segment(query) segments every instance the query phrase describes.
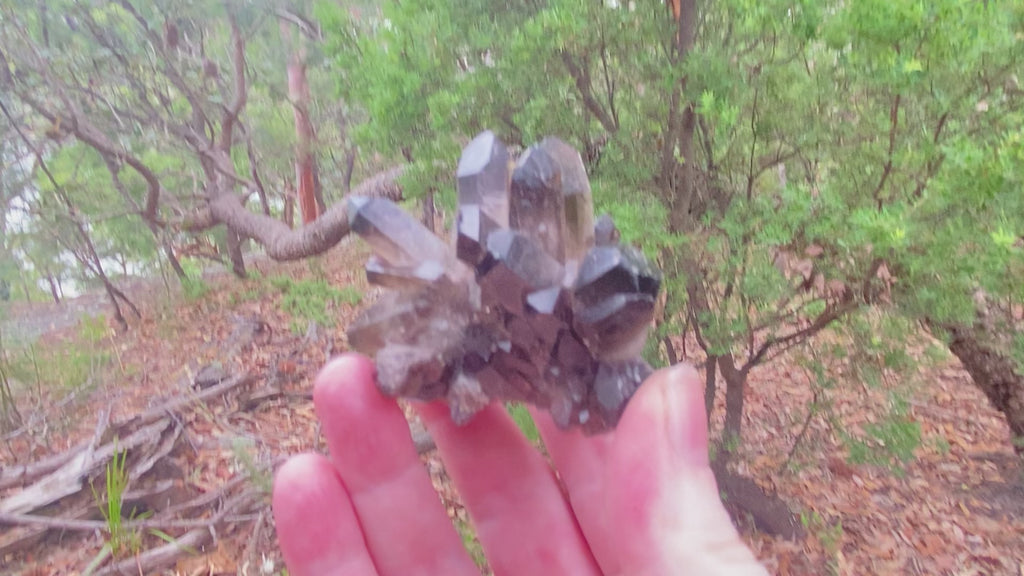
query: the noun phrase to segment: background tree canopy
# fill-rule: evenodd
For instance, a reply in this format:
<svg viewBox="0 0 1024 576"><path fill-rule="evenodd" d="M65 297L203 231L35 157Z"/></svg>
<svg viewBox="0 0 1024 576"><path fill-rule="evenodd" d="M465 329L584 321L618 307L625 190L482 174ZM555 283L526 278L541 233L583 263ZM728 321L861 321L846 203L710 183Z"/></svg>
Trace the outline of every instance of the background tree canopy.
<svg viewBox="0 0 1024 576"><path fill-rule="evenodd" d="M748 371L794 350L815 370L855 358L848 376L869 382L913 366L904 344L926 334L944 341L1007 419L1015 436L1024 436L1024 290L1022 169L1024 165L1023 94L1018 78L1024 57L1024 7L1020 3L972 0L835 2L806 0L510 1L271 4L119 1L111 3L0 3L0 84L3 88L3 279L6 297L32 298L41 285L59 300L62 282L99 283L116 306L132 303L115 286L118 275L152 275L169 267L187 282L190 264L180 258L199 254L228 263L237 275L246 275L244 246L251 241L275 259L299 259L329 249L349 231L340 196L366 175L361 192L453 205L453 170L461 145L488 127L519 149L554 133L581 149L599 208L614 215L626 239L639 245L666 270L668 292L648 356L653 363L675 362L701 348L710 408L719 377L727 383L726 437L740 438ZM805 346L825 329L845 335L845 346ZM293 223L299 205L303 224Z"/></svg>

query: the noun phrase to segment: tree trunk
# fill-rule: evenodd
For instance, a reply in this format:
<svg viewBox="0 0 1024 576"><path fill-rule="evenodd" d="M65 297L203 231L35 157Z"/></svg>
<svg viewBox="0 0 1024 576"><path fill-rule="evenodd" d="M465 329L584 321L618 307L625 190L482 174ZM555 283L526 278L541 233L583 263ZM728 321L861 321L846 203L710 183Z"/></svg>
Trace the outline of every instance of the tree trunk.
<svg viewBox="0 0 1024 576"><path fill-rule="evenodd" d="M55 304L59 304L61 301L60 297L53 274L47 269L45 272L46 279L50 290L51 296Z"/></svg>
<svg viewBox="0 0 1024 576"><path fill-rule="evenodd" d="M186 277L186 273L175 255L171 246L167 242L163 242L162 248L167 259L178 278L183 279Z"/></svg>
<svg viewBox="0 0 1024 576"><path fill-rule="evenodd" d="M290 229L294 229L294 214L295 198L289 191L285 197L282 219L283 221Z"/></svg>
<svg viewBox="0 0 1024 576"><path fill-rule="evenodd" d="M1004 415L1011 431L1014 448L1018 455L1024 456L1024 376L1014 360L983 341L983 335L970 328L949 324L941 326L951 335L949 350L959 359L977 387L981 389L994 407Z"/></svg>
<svg viewBox="0 0 1024 576"><path fill-rule="evenodd" d="M104 274L101 279L108 298L114 309L114 319L117 323L121 331L125 331L127 329L128 325L120 307L116 289Z"/></svg>
<svg viewBox="0 0 1024 576"><path fill-rule="evenodd" d="M313 155L312 170L314 182L314 197L316 201L318 209L318 214L323 214L327 209L327 205L323 193L323 187L320 175L319 165L316 161L315 155Z"/></svg>
<svg viewBox="0 0 1024 576"><path fill-rule="evenodd" d="M289 99L293 108L296 137L295 165L300 211L303 224L308 224L318 217L318 205L316 194L315 159L313 153L314 130L309 115L310 90L306 73L305 54L301 34L295 35L295 41L291 42L292 36L289 23L281 20L281 33L286 45L291 44L287 66L288 88Z"/></svg>
<svg viewBox="0 0 1024 576"><path fill-rule="evenodd" d="M26 298L26 302L30 303L32 302L31 293L27 279L27 273L23 273L18 275L21 280L21 284Z"/></svg>
<svg viewBox="0 0 1024 576"><path fill-rule="evenodd" d="M689 205L692 199L695 185L694 154L694 140L696 117L693 103L684 100L688 78L684 77L673 88L670 98L669 114L665 127L660 172L662 193L670 209L669 222L672 231L683 231L689 221ZM680 65L686 61L694 46L696 30L697 0L680 0L674 6L673 15L677 22L673 59L674 64Z"/></svg>
<svg viewBox="0 0 1024 576"><path fill-rule="evenodd" d="M226 245L227 251L232 267L232 272L239 278L245 279L247 275L244 259L242 252L242 241L238 234L229 228L226 228Z"/></svg>
<svg viewBox="0 0 1024 576"><path fill-rule="evenodd" d="M351 183L355 165L356 157L356 149L352 148L346 153L345 164L345 170L343 180L343 191L347 194L351 189Z"/></svg>
<svg viewBox="0 0 1024 576"><path fill-rule="evenodd" d="M734 439L738 442L741 437L742 420L744 405L744 394L747 374L746 370L738 370L735 366L734 360L731 354L719 356L718 363L727 387L726 394L726 404L725 433L726 437Z"/></svg>
<svg viewBox="0 0 1024 576"><path fill-rule="evenodd" d="M423 198L422 201L422 213L423 223L431 232L435 232L435 224L436 210L434 198L434 190L431 188Z"/></svg>
<svg viewBox="0 0 1024 576"><path fill-rule="evenodd" d="M713 410L716 392L717 392L717 367L718 357L713 355L708 355L705 365L705 397L706 419L710 424L711 414Z"/></svg>

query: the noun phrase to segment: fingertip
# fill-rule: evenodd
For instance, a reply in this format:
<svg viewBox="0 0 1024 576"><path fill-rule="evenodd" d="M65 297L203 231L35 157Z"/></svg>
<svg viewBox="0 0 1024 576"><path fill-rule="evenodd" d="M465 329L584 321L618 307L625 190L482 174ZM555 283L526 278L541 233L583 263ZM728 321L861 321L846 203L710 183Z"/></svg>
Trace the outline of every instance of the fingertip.
<svg viewBox="0 0 1024 576"><path fill-rule="evenodd" d="M361 387L363 388L372 387L375 379L375 369L373 363L368 357L355 353L345 353L330 360L320 371L314 380L313 396L315 405L332 399L347 388Z"/></svg>
<svg viewBox="0 0 1024 576"><path fill-rule="evenodd" d="M294 504L308 500L311 491L317 491L323 488L321 481L323 474L328 473L333 474L333 469L328 461L322 457L315 454L302 454L289 458L274 474L272 504L276 517L279 513L285 515L294 510Z"/></svg>
<svg viewBox="0 0 1024 576"><path fill-rule="evenodd" d="M279 543L286 562L294 574L320 574L327 570L333 573L370 574L374 570L372 561L367 553L361 530L348 495L331 463L323 457L315 454L304 454L290 458L275 474L272 496L272 509L276 524ZM337 571L345 566L352 570Z"/></svg>
<svg viewBox="0 0 1024 576"><path fill-rule="evenodd" d="M707 421L704 404L704 391L700 376L693 366L683 363L658 370L641 386L627 408L619 425L617 433L620 437L633 438L649 443L653 440L663 442L666 449L687 465L700 467L707 466L709 462L707 446Z"/></svg>

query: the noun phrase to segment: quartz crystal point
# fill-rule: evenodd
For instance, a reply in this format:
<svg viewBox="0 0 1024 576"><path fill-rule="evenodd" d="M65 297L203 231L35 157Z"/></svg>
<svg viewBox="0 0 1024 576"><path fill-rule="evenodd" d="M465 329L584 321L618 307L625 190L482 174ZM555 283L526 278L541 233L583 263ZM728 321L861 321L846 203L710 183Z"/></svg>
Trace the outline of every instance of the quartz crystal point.
<svg viewBox="0 0 1024 576"><path fill-rule="evenodd" d="M387 199L350 198L348 209L351 230L366 239L374 253L365 266L369 282L389 290L348 327L351 348L376 358L378 386L384 394L423 400L446 399L455 423L464 424L491 401L524 401L548 410L561 429L577 427L590 435L614 428L633 394L652 370L639 356L645 342L662 279L639 250L621 243L613 220L605 214L595 221L590 187L580 154L564 142L551 136L524 152L515 163L495 133L486 130L465 147L456 172L459 205L454 230L454 241L448 245Z"/></svg>
<svg viewBox="0 0 1024 576"><path fill-rule="evenodd" d="M595 229L592 198L590 185L581 156L575 149L556 137L546 137L539 146L557 163L560 170L564 212L562 236L564 247L564 257L566 262L577 262L582 259L587 250L594 245Z"/></svg>
<svg viewBox="0 0 1024 576"><path fill-rule="evenodd" d="M542 146L536 146L527 150L519 160L512 176L510 192L510 227L531 236L553 257L560 261L564 261L565 249L562 234L564 223L564 199L562 191L562 178L560 165Z"/></svg>

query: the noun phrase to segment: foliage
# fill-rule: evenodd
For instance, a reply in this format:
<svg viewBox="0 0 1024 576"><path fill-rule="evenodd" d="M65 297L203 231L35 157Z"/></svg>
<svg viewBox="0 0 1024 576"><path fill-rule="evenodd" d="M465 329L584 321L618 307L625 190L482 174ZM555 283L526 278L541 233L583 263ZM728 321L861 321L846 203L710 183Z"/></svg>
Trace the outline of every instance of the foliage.
<svg viewBox="0 0 1024 576"><path fill-rule="evenodd" d="M105 340L107 332L105 316L82 318L77 334L73 338L43 345L29 343L19 346L13 346L7 350L6 368L9 377L34 389L39 390L46 388L71 390L98 385L110 366L112 357L109 346Z"/></svg>
<svg viewBox="0 0 1024 576"><path fill-rule="evenodd" d="M898 475L903 473L903 466L914 458L914 451L921 443L921 426L906 414L906 401L895 396L890 403L889 411L877 422L865 424L863 436L857 436L850 432L844 433L849 452L849 460L856 464L870 464L883 467Z"/></svg>
<svg viewBox="0 0 1024 576"><path fill-rule="evenodd" d="M314 322L321 326L334 326L335 320L331 315L332 307L340 304L355 305L361 301L362 295L356 288L349 286L335 288L322 279L296 280L287 276L277 276L270 279L270 284L280 291L283 296L281 305L283 310L293 316L292 331L298 333L304 332L309 322Z"/></svg>
<svg viewBox="0 0 1024 576"><path fill-rule="evenodd" d="M487 560L482 546L471 523L467 520L456 518L454 523L462 541L464 547L477 566L482 570L487 567Z"/></svg>
<svg viewBox="0 0 1024 576"><path fill-rule="evenodd" d="M253 440L243 437L237 437L231 440L232 451L237 461L248 477L251 483L257 487L264 496L268 497L271 495L273 487L273 478L271 472L265 469L258 464L253 453L254 445Z"/></svg>
<svg viewBox="0 0 1024 576"><path fill-rule="evenodd" d="M127 451L119 451L115 449L113 457L106 467L105 486L105 491L102 495L91 486L94 498L107 524L108 540L106 545L115 556L120 557L127 554L135 554L141 546L141 537L138 531L125 527L123 521L122 499L130 480L126 466L127 458ZM129 519L135 519L135 512L131 511Z"/></svg>
<svg viewBox="0 0 1024 576"><path fill-rule="evenodd" d="M905 371L913 364L901 345L920 322L972 322L979 288L1010 310L1024 284L1024 210L1021 205L1022 91L1018 82L1024 47L1019 31L1024 11L1018 4L961 0L821 2L727 0L700 3L693 48L673 47L679 27L652 2L610 3L551 0L542 3L475 1L469 6L427 0L383 3L380 18L354 18L336 4L323 2L316 9L327 36L325 51L338 73L338 92L368 120L356 133L359 144L413 161L407 180L413 192L436 188L452 202L451 167L462 142L487 127L517 148L554 133L581 149L592 182L596 206L614 215L626 240L638 242L665 268L668 299L658 336L694 330L703 349L733 364L741 386L750 367L773 359L840 321L880 362L861 365L861 376L870 382L887 370ZM870 430L904 456L914 436L908 424ZM679 119L693 111L692 152L684 158ZM872 307L883 311L883 320L856 318Z"/></svg>
<svg viewBox="0 0 1024 576"><path fill-rule="evenodd" d="M210 289L209 285L200 277L188 276L181 279L181 284L183 295L187 301L197 301L202 299L209 293Z"/></svg>
<svg viewBox="0 0 1024 576"><path fill-rule="evenodd" d="M507 403L507 409L513 420L517 426L529 442L534 445L539 445L541 441L539 433L527 407L521 403Z"/></svg>

